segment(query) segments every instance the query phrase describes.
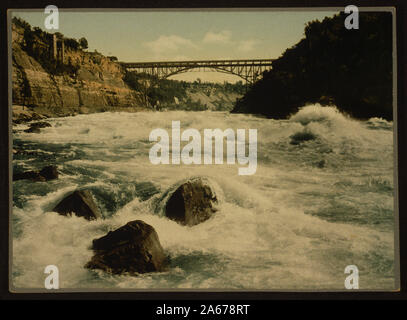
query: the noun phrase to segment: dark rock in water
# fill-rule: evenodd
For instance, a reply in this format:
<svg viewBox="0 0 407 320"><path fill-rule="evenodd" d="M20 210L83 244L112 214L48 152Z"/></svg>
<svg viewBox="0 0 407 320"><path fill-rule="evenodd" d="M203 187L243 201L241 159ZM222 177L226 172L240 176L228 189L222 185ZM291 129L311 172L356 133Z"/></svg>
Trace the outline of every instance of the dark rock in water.
<svg viewBox="0 0 407 320"><path fill-rule="evenodd" d="M41 175L40 174L39 172L35 171L28 171L26 172L13 174L13 181L23 180L28 179L26 180L38 181L42 181L42 182L46 181L46 178Z"/></svg>
<svg viewBox="0 0 407 320"><path fill-rule="evenodd" d="M21 173L17 173L13 174L13 181L28 179L34 181L46 181L59 178L58 177L58 171L56 166L48 166L44 167L41 171L29 171Z"/></svg>
<svg viewBox="0 0 407 320"><path fill-rule="evenodd" d="M24 131L24 132L29 133L39 133L41 132L40 128L36 127L31 127L25 130Z"/></svg>
<svg viewBox="0 0 407 320"><path fill-rule="evenodd" d="M40 133L41 131L40 129L42 128L51 127L51 123L50 125L49 123L44 121L39 121L41 122L37 122L31 123L29 128L24 130L24 132L33 133Z"/></svg>
<svg viewBox="0 0 407 320"><path fill-rule="evenodd" d="M42 121L41 122L37 122L33 123L30 124L28 129L24 130L24 132L31 133L41 133L40 128L51 127L51 124L47 123L49 122Z"/></svg>
<svg viewBox="0 0 407 320"><path fill-rule="evenodd" d="M295 145L297 145L301 143L306 141L315 140L316 138L316 136L311 132L305 131L301 131L303 132L298 132L291 136L290 137L291 139L290 144Z"/></svg>
<svg viewBox="0 0 407 320"><path fill-rule="evenodd" d="M136 220L130 222L114 231L111 231L106 235L98 239L93 240L93 249L95 253L91 260L84 267L94 269L101 269L109 273L118 274L126 272L133 274L151 272L164 271L168 262L167 258L161 245L157 233L153 227L140 220Z"/></svg>
<svg viewBox="0 0 407 320"><path fill-rule="evenodd" d="M47 181L50 180L57 179L59 175L58 170L56 166L51 165L43 168L39 173L42 177L44 177Z"/></svg>
<svg viewBox="0 0 407 320"><path fill-rule="evenodd" d="M35 151L26 151L22 149L17 148L13 148L12 153L13 151L13 155L33 155L35 156L39 154Z"/></svg>
<svg viewBox="0 0 407 320"><path fill-rule="evenodd" d="M326 164L325 160L323 160L325 159L321 160L315 163L315 166L319 168L324 168Z"/></svg>
<svg viewBox="0 0 407 320"><path fill-rule="evenodd" d="M40 128L51 127L51 124L47 122L43 121L39 122L31 123L30 126L32 128Z"/></svg>
<svg viewBox="0 0 407 320"><path fill-rule="evenodd" d="M196 178L180 185L170 197L167 202L165 208L165 215L169 218L181 224L191 226L198 224L210 218L217 210L214 206L218 201L216 196L211 187L200 178Z"/></svg>
<svg viewBox="0 0 407 320"><path fill-rule="evenodd" d="M102 215L99 209L93 200L91 192L87 190L77 190L62 200L53 210L54 211L59 213L62 215L68 215L72 213L79 217L83 217L88 220L101 219Z"/></svg>

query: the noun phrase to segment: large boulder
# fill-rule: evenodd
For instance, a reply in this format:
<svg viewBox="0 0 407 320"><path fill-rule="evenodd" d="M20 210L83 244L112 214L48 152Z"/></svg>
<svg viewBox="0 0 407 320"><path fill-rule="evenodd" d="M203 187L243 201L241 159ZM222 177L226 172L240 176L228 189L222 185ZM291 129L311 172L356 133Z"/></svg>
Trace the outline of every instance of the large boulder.
<svg viewBox="0 0 407 320"><path fill-rule="evenodd" d="M83 217L88 220L92 220L102 218L102 214L97 206L94 201L91 192L88 190L77 190L72 193L63 199L53 210L53 211L57 212L62 215L68 215L72 213L79 217Z"/></svg>
<svg viewBox="0 0 407 320"><path fill-rule="evenodd" d="M126 272L131 274L164 271L168 262L167 258L161 245L157 233L153 227L140 220L137 220L129 222L125 225L113 231L108 232L108 234L100 238L93 240L93 244L92 248L95 253L91 260L84 267L94 269L100 269L113 274L120 274Z"/></svg>
<svg viewBox="0 0 407 320"><path fill-rule="evenodd" d="M28 179L34 181L42 181L42 182L51 180L59 178L58 177L58 170L56 166L52 165L45 167L39 171L28 171L20 173L14 173L13 176L13 181Z"/></svg>
<svg viewBox="0 0 407 320"><path fill-rule="evenodd" d="M192 226L207 220L217 211L216 206L218 202L216 194L207 181L199 177L187 181L181 184L169 197L165 205L165 215L170 219L184 225Z"/></svg>

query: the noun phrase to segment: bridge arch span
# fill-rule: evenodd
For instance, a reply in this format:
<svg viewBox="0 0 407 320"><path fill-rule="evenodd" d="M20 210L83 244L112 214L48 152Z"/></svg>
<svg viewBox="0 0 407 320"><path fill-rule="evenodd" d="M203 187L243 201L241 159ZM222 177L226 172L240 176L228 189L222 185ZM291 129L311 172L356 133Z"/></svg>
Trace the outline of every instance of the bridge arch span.
<svg viewBox="0 0 407 320"><path fill-rule="evenodd" d="M206 68L204 69L209 69L210 71L223 73L226 74L237 76L242 79L250 83L254 82L255 80L249 78L244 75L231 71L227 70L217 67L213 67L211 68ZM185 73L192 71L190 70L203 69L199 67L190 67L192 68L187 68L181 69L175 72L173 72L163 77L165 79L166 79L172 76ZM256 75L254 76L257 78L260 76Z"/></svg>
<svg viewBox="0 0 407 320"><path fill-rule="evenodd" d="M194 69L205 71L209 70L238 76L249 83L253 83L261 77L263 72L272 68L273 59L254 59L252 60L216 60L182 61L160 62L142 62L138 63L120 62L121 65L128 70L145 73L156 76L161 79L164 79L174 75L184 73Z"/></svg>

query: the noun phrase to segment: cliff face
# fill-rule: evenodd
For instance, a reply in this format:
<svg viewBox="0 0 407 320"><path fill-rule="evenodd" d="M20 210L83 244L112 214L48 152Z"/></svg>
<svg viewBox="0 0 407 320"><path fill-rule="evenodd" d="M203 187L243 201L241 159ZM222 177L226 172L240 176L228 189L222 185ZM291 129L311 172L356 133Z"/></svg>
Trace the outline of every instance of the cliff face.
<svg viewBox="0 0 407 320"><path fill-rule="evenodd" d="M119 64L100 54L86 52L65 47L65 56L64 61L69 61L69 65L76 71L72 73L64 72L57 75L51 73L25 49L25 29L13 23L12 28L12 89L13 105L26 105L34 108L37 112L52 116L56 116L77 113L83 113L126 108L130 110L140 108L138 93L128 87L123 80L124 72ZM37 50L49 50L50 43L37 43Z"/></svg>

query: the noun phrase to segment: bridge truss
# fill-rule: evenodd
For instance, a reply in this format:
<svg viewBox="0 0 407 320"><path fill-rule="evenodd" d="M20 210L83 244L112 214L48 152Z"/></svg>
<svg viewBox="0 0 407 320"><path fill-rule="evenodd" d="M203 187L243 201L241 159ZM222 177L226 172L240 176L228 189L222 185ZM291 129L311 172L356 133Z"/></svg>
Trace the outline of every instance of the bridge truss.
<svg viewBox="0 0 407 320"><path fill-rule="evenodd" d="M262 77L263 72L272 68L273 59L249 59L247 60L210 60L188 61L149 62L120 62L121 65L128 70L140 73L145 73L156 76L160 79L164 79L177 74L188 72L192 70L203 71L215 71L228 74L232 74L240 77L248 83L252 84L253 83Z"/></svg>

